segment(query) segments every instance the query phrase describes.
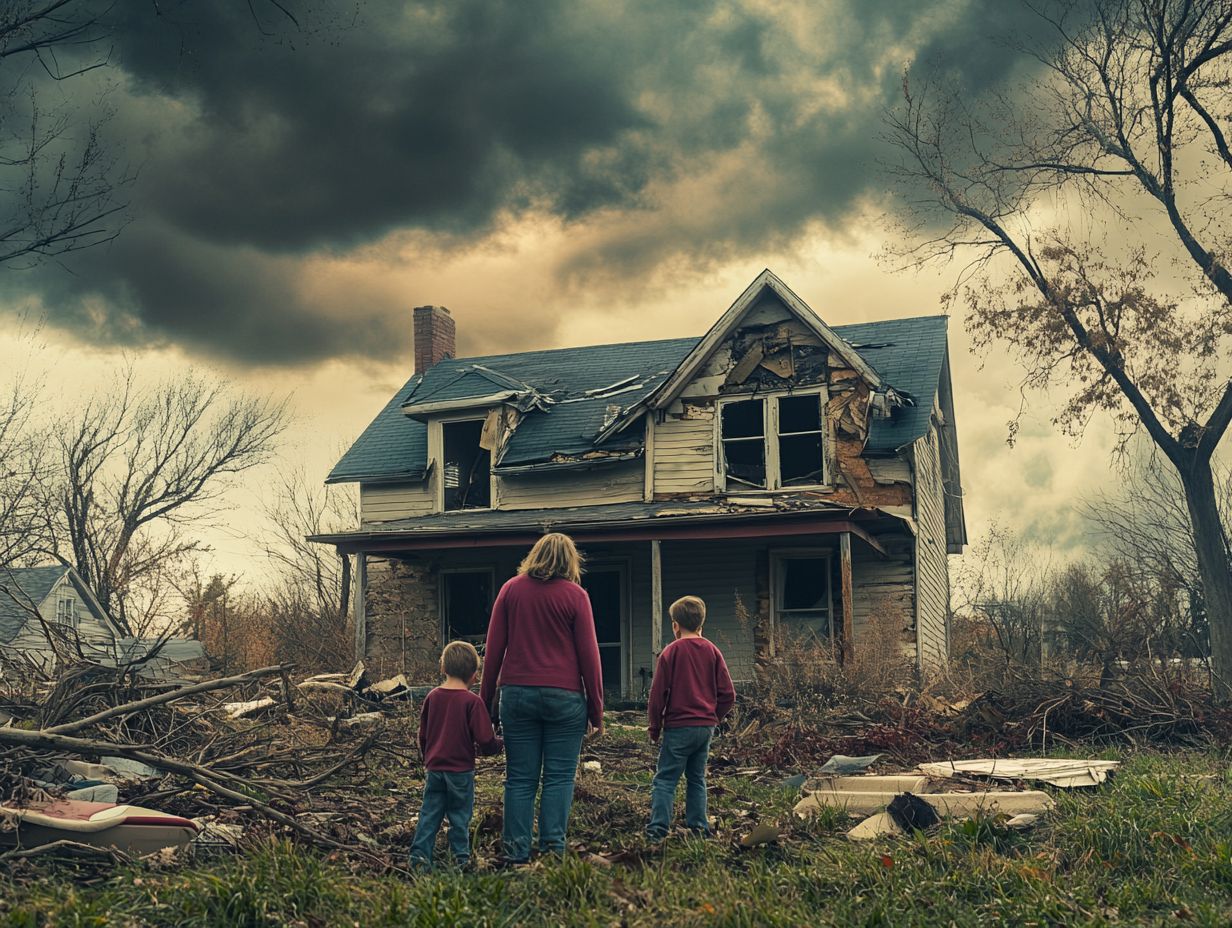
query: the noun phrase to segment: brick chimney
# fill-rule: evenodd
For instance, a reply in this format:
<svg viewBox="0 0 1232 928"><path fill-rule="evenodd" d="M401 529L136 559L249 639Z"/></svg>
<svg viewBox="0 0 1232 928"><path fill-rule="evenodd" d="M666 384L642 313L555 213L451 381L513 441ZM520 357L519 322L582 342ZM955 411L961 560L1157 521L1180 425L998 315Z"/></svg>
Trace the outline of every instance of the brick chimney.
<svg viewBox="0 0 1232 928"><path fill-rule="evenodd" d="M423 373L445 358L455 356L455 323L448 309L444 306L427 305L414 308L413 321L414 351L414 372Z"/></svg>

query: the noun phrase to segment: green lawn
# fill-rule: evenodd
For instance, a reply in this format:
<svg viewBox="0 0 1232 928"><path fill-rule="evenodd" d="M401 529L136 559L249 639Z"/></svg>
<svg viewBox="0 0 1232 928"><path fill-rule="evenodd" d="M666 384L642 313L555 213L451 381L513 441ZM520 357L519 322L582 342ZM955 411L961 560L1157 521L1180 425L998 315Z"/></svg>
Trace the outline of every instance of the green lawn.
<svg viewBox="0 0 1232 928"><path fill-rule="evenodd" d="M720 765L712 776L712 811L719 819L721 839L706 842L674 837L661 852L648 852L637 835L646 811L651 752L634 731L617 728L596 751L606 769L581 777L571 837L586 846L578 855L514 872L442 873L426 877L377 875L284 843L267 844L245 855L162 871L138 867L78 887L66 873L43 868L44 878L10 883L0 876L0 926L185 925L356 925L365 928L388 925L845 925L930 926L1175 924L1225 926L1232 923L1232 783L1224 754L1123 754L1126 764L1114 781L1090 791L1057 791L1058 809L1032 832L1011 832L992 820L950 824L934 834L854 846L842 834L852 823L845 815L793 824L781 843L749 850L737 848L734 840L760 821L787 821L797 794L774 784L782 770L758 776ZM491 813L498 807L499 773L483 770L476 818L480 853L491 855L497 837ZM617 862L604 863L585 856L596 851Z"/></svg>

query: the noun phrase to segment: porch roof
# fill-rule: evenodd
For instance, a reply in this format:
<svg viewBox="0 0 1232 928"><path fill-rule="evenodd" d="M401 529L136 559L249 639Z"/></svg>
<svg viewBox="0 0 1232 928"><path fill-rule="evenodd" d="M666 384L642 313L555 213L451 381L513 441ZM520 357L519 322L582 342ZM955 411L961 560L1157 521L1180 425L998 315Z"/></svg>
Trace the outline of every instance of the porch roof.
<svg viewBox="0 0 1232 928"><path fill-rule="evenodd" d="M881 546L872 535L873 526L891 520L907 524L905 515L882 509L855 509L823 503L766 499L767 505L698 500L689 501L631 502L556 509L456 511L385 523L352 532L309 536L311 541L336 545L340 551L389 552L405 550L530 544L549 531L564 531L579 541L619 541L789 536L851 532L880 552Z"/></svg>

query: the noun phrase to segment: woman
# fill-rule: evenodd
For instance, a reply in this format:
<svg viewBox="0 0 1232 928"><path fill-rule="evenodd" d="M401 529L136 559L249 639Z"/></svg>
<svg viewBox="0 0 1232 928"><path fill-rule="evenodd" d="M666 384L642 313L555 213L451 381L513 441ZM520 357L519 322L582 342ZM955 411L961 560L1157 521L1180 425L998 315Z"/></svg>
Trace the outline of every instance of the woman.
<svg viewBox="0 0 1232 928"><path fill-rule="evenodd" d="M506 749L503 842L506 861L515 865L529 860L535 799L541 783L538 850L563 853L581 745L589 724L597 735L603 732L602 682L599 651L589 597L580 585L581 557L569 536L553 532L540 538L520 565L517 575L504 584L494 604L487 637L481 697L495 718L495 699L499 683L499 713Z"/></svg>

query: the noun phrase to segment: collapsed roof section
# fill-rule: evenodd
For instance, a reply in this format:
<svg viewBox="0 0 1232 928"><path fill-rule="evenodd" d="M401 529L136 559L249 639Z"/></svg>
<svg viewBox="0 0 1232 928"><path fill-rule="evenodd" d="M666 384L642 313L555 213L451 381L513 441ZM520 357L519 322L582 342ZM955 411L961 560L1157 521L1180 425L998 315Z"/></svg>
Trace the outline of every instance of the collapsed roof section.
<svg viewBox="0 0 1232 928"><path fill-rule="evenodd" d="M510 475L542 470L587 467L639 457L643 452L643 429L631 427L645 411L669 398L762 295L771 292L886 398L884 413L871 421L866 450L874 454L890 454L927 433L933 400L941 383L946 355L946 316L930 316L830 327L768 271L762 274L703 338L683 338L442 360L422 375L415 375L400 389L333 469L328 482L412 482L422 480L429 470L426 420L432 416L505 405L521 411L494 464L494 472Z"/></svg>

